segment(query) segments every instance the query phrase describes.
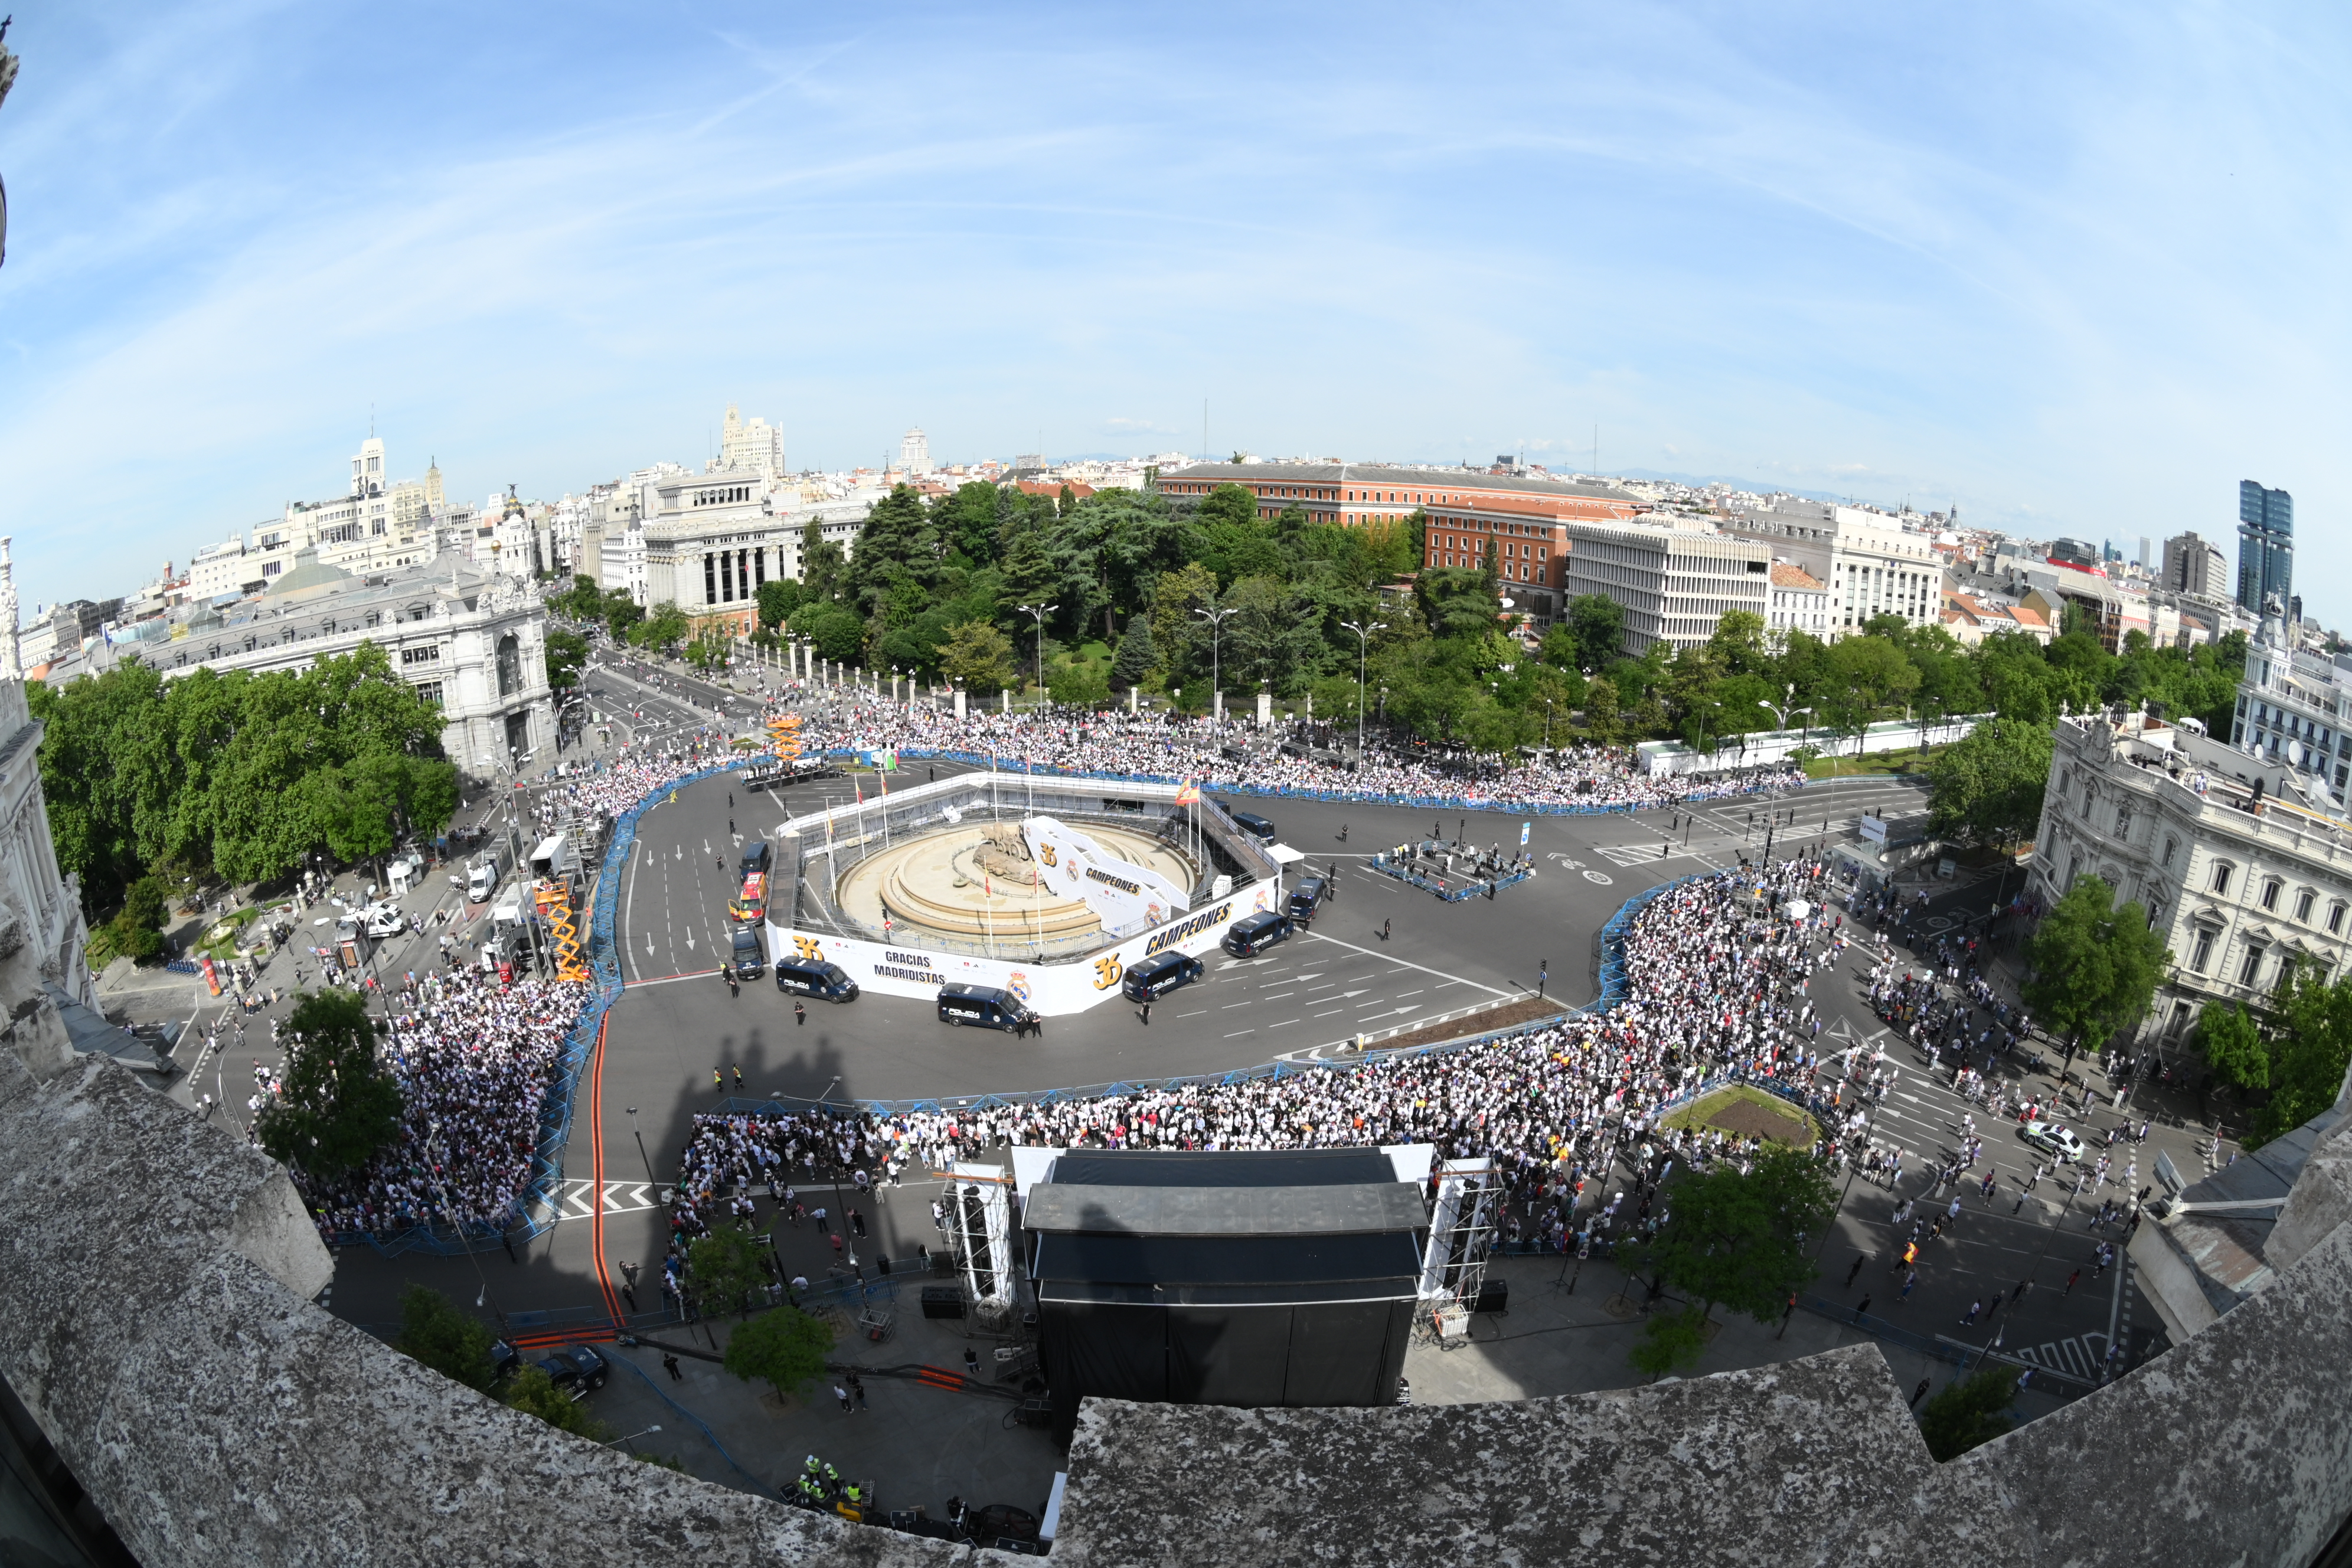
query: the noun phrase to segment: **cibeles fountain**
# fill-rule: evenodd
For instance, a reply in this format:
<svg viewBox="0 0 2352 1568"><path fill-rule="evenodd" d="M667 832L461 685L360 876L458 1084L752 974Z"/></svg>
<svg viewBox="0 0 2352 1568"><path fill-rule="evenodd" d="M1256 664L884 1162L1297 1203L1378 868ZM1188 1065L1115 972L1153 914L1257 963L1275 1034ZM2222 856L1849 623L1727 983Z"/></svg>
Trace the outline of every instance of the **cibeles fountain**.
<svg viewBox="0 0 2352 1568"><path fill-rule="evenodd" d="M1280 904L1282 856L1239 829L1223 809L1191 788L1130 780L1093 781L985 773L885 792L852 805L790 820L779 832L778 876L769 909L772 954L836 963L864 988L926 998L949 981L999 986L1045 1016L1082 1011L1113 994L1129 964L1170 950L1198 953L1214 946L1233 921Z"/></svg>

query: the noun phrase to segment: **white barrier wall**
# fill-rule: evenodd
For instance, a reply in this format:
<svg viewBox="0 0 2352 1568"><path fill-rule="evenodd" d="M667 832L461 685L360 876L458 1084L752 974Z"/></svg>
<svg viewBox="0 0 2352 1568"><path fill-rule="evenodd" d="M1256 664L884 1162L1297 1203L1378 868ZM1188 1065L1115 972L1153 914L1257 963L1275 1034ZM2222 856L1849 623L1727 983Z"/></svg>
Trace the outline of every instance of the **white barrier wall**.
<svg viewBox="0 0 2352 1568"><path fill-rule="evenodd" d="M1281 905L1282 887L1278 880L1254 884L1102 952L1072 962L1045 964L891 945L769 924L768 945L772 959L834 962L866 991L929 1000L943 984L964 983L1005 989L1043 1017L1080 1013L1116 994L1129 965L1172 949L1195 956L1213 950L1234 921Z"/></svg>

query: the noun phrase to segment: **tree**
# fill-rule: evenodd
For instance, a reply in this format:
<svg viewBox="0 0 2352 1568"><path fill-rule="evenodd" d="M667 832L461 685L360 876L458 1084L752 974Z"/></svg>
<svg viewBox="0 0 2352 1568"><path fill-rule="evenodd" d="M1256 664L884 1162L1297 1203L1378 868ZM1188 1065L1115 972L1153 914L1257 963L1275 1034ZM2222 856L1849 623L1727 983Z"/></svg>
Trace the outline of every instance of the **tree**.
<svg viewBox="0 0 2352 1568"><path fill-rule="evenodd" d="M658 653L673 653L690 633L691 624L684 610L674 602L666 601L656 605L630 631L630 640L641 647Z"/></svg>
<svg viewBox="0 0 2352 1568"><path fill-rule="evenodd" d="M941 672L977 697L993 696L1016 682L1018 676L1010 637L990 621L975 619L952 626L940 659Z"/></svg>
<svg viewBox="0 0 2352 1568"><path fill-rule="evenodd" d="M1601 670L1622 655L1624 610L1616 601L1601 595L1585 595L1573 599L1569 605L1567 622L1577 647L1580 667L1588 673Z"/></svg>
<svg viewBox="0 0 2352 1568"><path fill-rule="evenodd" d="M1416 577L1416 594L1433 637L1442 639L1468 637L1480 639L1495 629L1499 610L1496 598L1484 573L1476 568L1436 568L1426 569Z"/></svg>
<svg viewBox="0 0 2352 1568"><path fill-rule="evenodd" d="M798 582L786 577L761 583L757 589L758 620L761 626L771 630L786 625L803 600L803 585Z"/></svg>
<svg viewBox="0 0 2352 1568"><path fill-rule="evenodd" d="M2275 994L2275 1026L2271 1035L2270 1101L2264 1109L2259 1131L2264 1141L2289 1132L2328 1108L2340 1091L2352 1057L2352 980L2328 984L2314 959L2303 957L2285 973Z"/></svg>
<svg viewBox="0 0 2352 1568"><path fill-rule="evenodd" d="M2024 999L2050 1029L2066 1037L2068 1061L2084 1045L2096 1048L2144 1013L2171 958L2161 935L2149 930L2146 911L2137 900L2115 908L2113 889L2101 878L2086 875L2046 913L2026 951L2035 974L2023 989Z"/></svg>
<svg viewBox="0 0 2352 1568"><path fill-rule="evenodd" d="M2007 1367L1987 1366L1966 1379L1949 1384L1925 1405L1920 1416L1921 1432L1934 1458L1944 1463L2010 1430L2013 1424L2008 1413L2016 1394L2016 1376Z"/></svg>
<svg viewBox="0 0 2352 1568"><path fill-rule="evenodd" d="M2237 1004L2209 1000L2200 1011L2199 1035L2204 1056L2216 1077L2241 1089L2265 1089L2270 1086L2271 1055L2252 1016Z"/></svg>
<svg viewBox="0 0 2352 1568"><path fill-rule="evenodd" d="M856 661L863 650L865 626L858 616L843 605L820 600L805 602L792 616L791 629L810 638L818 658L845 663Z"/></svg>
<svg viewBox="0 0 2352 1568"><path fill-rule="evenodd" d="M1085 708L1100 706L1109 700L1110 688L1106 667L1097 661L1075 660L1052 671L1048 689L1053 700L1063 706Z"/></svg>
<svg viewBox="0 0 2352 1568"><path fill-rule="evenodd" d="M394 1347L446 1377L478 1391L488 1392L497 1376L491 1351L493 1337L487 1325L461 1310L441 1292L412 1282L404 1291L401 1302L402 1327Z"/></svg>
<svg viewBox="0 0 2352 1568"><path fill-rule="evenodd" d="M1929 763L1931 823L1936 834L2004 844L2018 842L2035 829L2049 779L2054 742L2047 726L1995 720L1980 725L1961 741L1939 752Z"/></svg>
<svg viewBox="0 0 2352 1568"><path fill-rule="evenodd" d="M1667 1220L1654 1239L1636 1251L1636 1264L1700 1301L1703 1319L1719 1302L1765 1322L1780 1317L1790 1297L1816 1276L1813 1249L1834 1214L1838 1198L1820 1163L1809 1153L1767 1144L1746 1173L1724 1162L1703 1173L1687 1173L1669 1190Z"/></svg>
<svg viewBox="0 0 2352 1568"><path fill-rule="evenodd" d="M1697 1308L1651 1315L1642 1339L1628 1354L1635 1369L1648 1373L1654 1382L1664 1374L1696 1363L1704 1351L1705 1312Z"/></svg>
<svg viewBox="0 0 2352 1568"><path fill-rule="evenodd" d="M1129 689L1139 685L1150 677L1157 661L1149 616L1136 616L1131 618L1118 643L1110 671L1110 685L1121 689Z"/></svg>
<svg viewBox="0 0 2352 1568"><path fill-rule="evenodd" d="M150 875L134 881L126 891L124 906L119 914L104 927L108 945L114 955L131 957L137 963L151 963L163 959L166 946L163 930L166 910L166 893L160 879Z"/></svg>
<svg viewBox="0 0 2352 1568"><path fill-rule="evenodd" d="M551 689L563 689L578 684L579 672L586 662L588 647L585 638L575 633L551 627L545 635L543 657L548 682Z"/></svg>
<svg viewBox="0 0 2352 1568"><path fill-rule="evenodd" d="M403 1101L398 1083L375 1058L373 1022L366 1014L363 995L354 990L338 988L302 994L286 1021L290 1047L279 1094L261 1110L255 1128L257 1142L272 1157L317 1177L331 1177L362 1166L398 1134Z"/></svg>
<svg viewBox="0 0 2352 1568"><path fill-rule="evenodd" d="M607 1441L614 1435L607 1426L591 1415L584 1406L554 1384L546 1372L536 1364L525 1364L519 1370L504 1397L508 1406L537 1417L562 1431L596 1442Z"/></svg>
<svg viewBox="0 0 2352 1568"><path fill-rule="evenodd" d="M766 1284L765 1254L752 1235L732 1225L715 1229L696 1239L688 1248L688 1273L698 1299L705 1310L745 1311L751 1294Z"/></svg>
<svg viewBox="0 0 2352 1568"><path fill-rule="evenodd" d="M770 1382L781 1398L791 1396L802 1384L823 1373L835 1336L832 1324L792 1306L760 1314L737 1327L729 1340L722 1363L726 1370L746 1382L759 1380Z"/></svg>
<svg viewBox="0 0 2352 1568"><path fill-rule="evenodd" d="M631 629L645 618L645 611L626 588L614 588L606 593L601 614L612 637L617 642L628 640Z"/></svg>

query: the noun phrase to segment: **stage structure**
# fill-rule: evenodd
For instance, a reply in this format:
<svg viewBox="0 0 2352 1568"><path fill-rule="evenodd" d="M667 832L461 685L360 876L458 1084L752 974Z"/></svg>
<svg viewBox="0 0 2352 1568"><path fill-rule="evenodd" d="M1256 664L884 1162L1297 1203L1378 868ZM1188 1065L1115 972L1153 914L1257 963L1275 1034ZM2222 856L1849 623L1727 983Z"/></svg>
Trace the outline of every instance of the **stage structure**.
<svg viewBox="0 0 2352 1568"><path fill-rule="evenodd" d="M1171 949L1196 955L1213 950L1233 921L1283 905L1281 864L1213 802L1171 784L980 773L884 792L877 773L872 797L783 825L767 934L772 959L837 963L866 991L929 999L950 981L1002 988L1044 1016L1079 1013L1115 994L1129 965Z"/></svg>
<svg viewBox="0 0 2352 1568"><path fill-rule="evenodd" d="M1412 1327L1429 1218L1421 1188L1378 1149L1221 1152L1067 1151L1025 1193L1023 1220L1057 1429L1069 1432L1083 1397L1247 1406L1373 1406L1392 1404Z"/></svg>
<svg viewBox="0 0 2352 1568"><path fill-rule="evenodd" d="M949 1235L966 1299L980 1321L992 1328L1001 1327L1012 1310L1019 1263L1012 1235L1008 1173L1001 1166L956 1162L948 1188Z"/></svg>

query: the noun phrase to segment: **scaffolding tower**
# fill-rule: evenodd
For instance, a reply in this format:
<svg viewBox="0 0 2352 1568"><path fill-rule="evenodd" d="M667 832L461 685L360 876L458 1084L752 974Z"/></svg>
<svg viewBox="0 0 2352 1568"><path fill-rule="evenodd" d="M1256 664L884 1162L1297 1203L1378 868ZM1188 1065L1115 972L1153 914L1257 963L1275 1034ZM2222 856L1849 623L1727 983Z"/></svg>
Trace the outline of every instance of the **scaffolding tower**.
<svg viewBox="0 0 2352 1568"><path fill-rule="evenodd" d="M1465 1339L1483 1290L1485 1272L1504 1194L1491 1158L1445 1161L1438 1170L1432 1225L1418 1290L1422 1322L1429 1326L1442 1343Z"/></svg>
<svg viewBox="0 0 2352 1568"><path fill-rule="evenodd" d="M959 1161L953 1164L948 1194L949 1237L964 1293L981 1324L995 1332L1008 1326L1015 1297L1015 1277L1019 1266L1012 1239L1009 1195L1011 1177L1003 1167Z"/></svg>

